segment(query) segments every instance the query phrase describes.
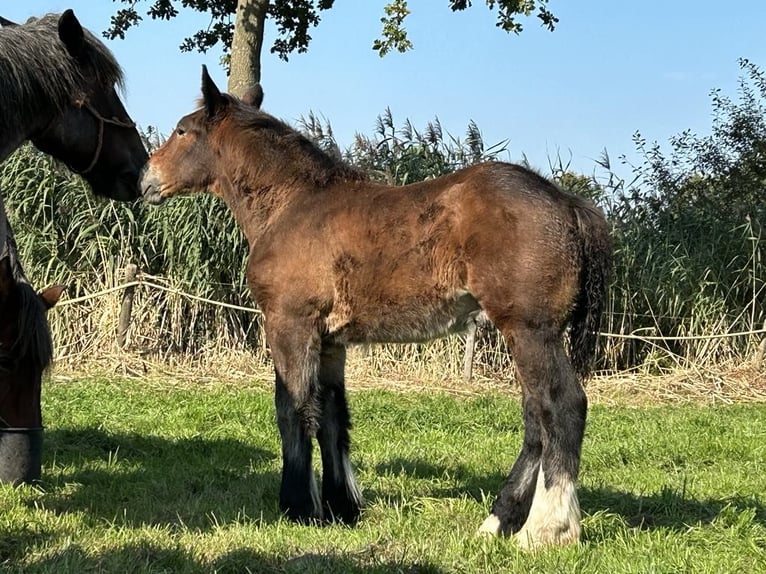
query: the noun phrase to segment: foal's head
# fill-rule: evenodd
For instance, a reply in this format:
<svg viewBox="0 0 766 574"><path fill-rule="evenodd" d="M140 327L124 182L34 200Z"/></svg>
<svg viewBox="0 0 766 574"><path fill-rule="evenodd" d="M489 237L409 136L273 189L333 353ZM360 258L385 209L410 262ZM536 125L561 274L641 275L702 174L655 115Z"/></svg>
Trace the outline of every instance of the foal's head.
<svg viewBox="0 0 766 574"><path fill-rule="evenodd" d="M221 137L216 132L223 120L238 107L259 108L264 96L259 87L241 101L220 91L207 72L207 68L203 65L202 84L202 106L196 111L181 118L171 136L151 157L145 168L140 185L144 199L149 203L158 204L175 194L201 192L211 188L217 178L217 160L212 143L216 137Z"/></svg>
<svg viewBox="0 0 766 574"><path fill-rule="evenodd" d="M0 125L6 125L6 136L11 125L20 123L18 117L26 117L27 136L38 148L65 163L71 170L81 174L96 194L119 200L132 200L138 197L138 179L140 171L148 156L140 136L117 94L116 87L122 84L122 71L111 53L93 34L83 28L71 9L58 16L48 15L21 25L11 25L5 20L1 40L3 70L8 77L0 80L0 86L6 93L13 93L18 104L18 110L8 108L0 111Z"/></svg>
<svg viewBox="0 0 766 574"><path fill-rule="evenodd" d="M269 201L276 200L279 194L308 193L338 182L366 180L367 176L324 151L294 128L260 110L264 92L257 86L241 99L220 92L203 65L201 108L180 120L171 136L152 156L146 166L140 184L144 200L157 205L173 195L207 190L226 197L226 190L247 194L255 189L272 191Z"/></svg>

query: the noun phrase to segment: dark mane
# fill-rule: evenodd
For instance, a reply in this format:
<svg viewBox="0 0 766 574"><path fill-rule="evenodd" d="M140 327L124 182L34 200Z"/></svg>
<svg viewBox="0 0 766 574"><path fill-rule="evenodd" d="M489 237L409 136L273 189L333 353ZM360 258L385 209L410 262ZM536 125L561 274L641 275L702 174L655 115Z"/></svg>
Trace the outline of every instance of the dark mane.
<svg viewBox="0 0 766 574"><path fill-rule="evenodd" d="M43 369L49 366L52 360L53 352L52 341L43 305L34 289L28 282L17 256L17 247L9 224L7 241L5 246L0 247L0 259L9 258L18 297L17 305L18 309L18 335L16 340L8 350L0 349L0 364L22 357L28 357L32 359L38 368Z"/></svg>
<svg viewBox="0 0 766 574"><path fill-rule="evenodd" d="M50 14L38 19L32 18L26 24L0 28L0 131L8 132L43 108L53 105L60 109L84 91L85 81L81 74L81 66L93 71L101 88L123 87L123 73L115 58L102 42L87 30L83 30L85 35L85 48L78 61L72 58L59 38L58 31L59 15Z"/></svg>
<svg viewBox="0 0 766 574"><path fill-rule="evenodd" d="M281 162L269 162L268 158L263 158L262 164L284 164L284 158L290 158L289 164L294 171L315 184L317 189L337 181L365 181L369 179L366 173L331 155L323 150L307 137L284 122L254 107L236 102L229 115L232 123L226 129L244 133L248 137L266 140L259 153L282 157Z"/></svg>

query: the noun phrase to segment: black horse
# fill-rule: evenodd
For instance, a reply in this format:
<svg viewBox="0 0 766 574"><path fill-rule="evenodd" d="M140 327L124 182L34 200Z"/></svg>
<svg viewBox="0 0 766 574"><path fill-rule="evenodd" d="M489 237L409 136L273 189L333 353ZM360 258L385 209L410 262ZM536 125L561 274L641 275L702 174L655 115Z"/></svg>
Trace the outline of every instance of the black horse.
<svg viewBox="0 0 766 574"><path fill-rule="evenodd" d="M60 15L49 15L18 25L0 17L0 162L26 141L31 141L40 150L53 156L86 180L94 193L117 200L136 199L139 172L148 157L141 138L115 90L123 84L123 74L113 55L95 36L83 28L72 11L68 10ZM44 312L57 301L62 289L56 286L38 295L29 285L17 256L13 235L0 201L0 481L20 482L39 479L42 424L40 401L42 375L52 356L50 335Z"/></svg>
<svg viewBox="0 0 766 574"><path fill-rule="evenodd" d="M27 281L18 259L15 241L0 198L0 481L17 483L35 481L40 475L42 435L43 431L40 400L41 390L41 375L52 359L52 345L45 314L58 300L63 290L63 286L54 286L38 294Z"/></svg>

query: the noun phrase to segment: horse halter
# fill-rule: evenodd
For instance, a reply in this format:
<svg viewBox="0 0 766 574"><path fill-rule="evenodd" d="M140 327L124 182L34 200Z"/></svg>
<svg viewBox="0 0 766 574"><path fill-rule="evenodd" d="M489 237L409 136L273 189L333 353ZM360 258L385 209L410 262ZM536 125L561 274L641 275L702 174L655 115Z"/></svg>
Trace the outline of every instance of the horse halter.
<svg viewBox="0 0 766 574"><path fill-rule="evenodd" d="M99 125L97 145L92 160L84 170L80 170L70 167L72 171L81 175L89 173L95 166L101 154L103 143L104 126L107 124L130 129L135 128L136 124L131 120L124 121L113 118L106 118L97 110L93 107L87 99L74 103L78 107L83 108L88 111L98 120Z"/></svg>

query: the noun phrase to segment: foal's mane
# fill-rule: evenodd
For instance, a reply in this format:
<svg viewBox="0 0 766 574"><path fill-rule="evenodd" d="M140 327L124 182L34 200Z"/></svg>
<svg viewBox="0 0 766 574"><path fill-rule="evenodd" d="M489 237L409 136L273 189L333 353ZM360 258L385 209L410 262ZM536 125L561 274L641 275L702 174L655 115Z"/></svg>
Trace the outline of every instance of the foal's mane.
<svg viewBox="0 0 766 574"><path fill-rule="evenodd" d="M34 289L28 282L17 256L17 247L9 224L8 223L6 243L0 247L0 260L9 258L13 277L19 299L18 304L18 321L17 325L18 335L16 341L7 349L0 348L0 364L22 357L32 359L38 368L44 369L51 363L53 352L51 336L43 305Z"/></svg>
<svg viewBox="0 0 766 574"><path fill-rule="evenodd" d="M23 25L0 27L0 133L19 128L18 123L32 116L42 108L61 108L78 96L87 94L87 86L80 72L83 65L94 72L99 86L106 89L116 85L122 90L123 84L123 73L115 58L102 42L87 30L83 29L85 39L83 51L76 60L67 51L58 34L58 14L49 14L39 18L31 18Z"/></svg>
<svg viewBox="0 0 766 574"><path fill-rule="evenodd" d="M232 136L236 135L247 138L250 144L243 148L244 154L253 149L258 149L259 165L279 167L283 174L286 169L293 174L311 182L316 190L331 183L342 181L365 181L370 179L365 172L353 167L339 157L335 157L320 148L317 144L288 124L255 107L241 102L226 94L230 101L228 116L231 121L218 124L224 132L224 139L228 141L229 129Z"/></svg>

